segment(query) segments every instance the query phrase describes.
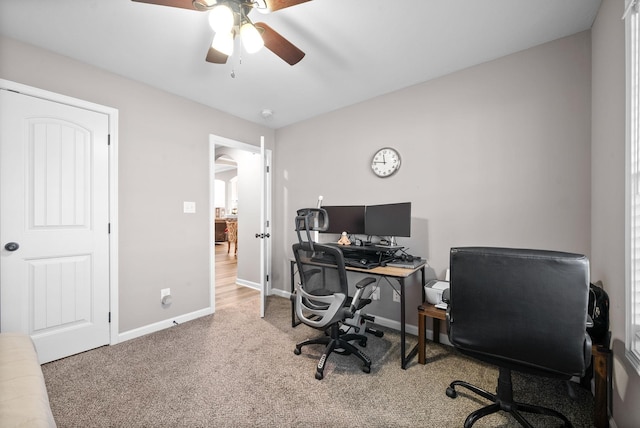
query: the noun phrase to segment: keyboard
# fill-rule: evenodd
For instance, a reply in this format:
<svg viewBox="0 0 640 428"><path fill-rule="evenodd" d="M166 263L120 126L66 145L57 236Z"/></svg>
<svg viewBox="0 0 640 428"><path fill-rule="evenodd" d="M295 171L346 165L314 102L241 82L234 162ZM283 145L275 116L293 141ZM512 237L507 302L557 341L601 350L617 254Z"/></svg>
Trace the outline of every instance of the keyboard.
<svg viewBox="0 0 640 428"><path fill-rule="evenodd" d="M427 262L423 259L417 260L415 259L411 261L403 260L398 259L398 260L391 261L386 263L387 266L392 267L408 268L413 269L418 267L421 266Z"/></svg>
<svg viewBox="0 0 640 428"><path fill-rule="evenodd" d="M358 268L365 269L371 269L379 266L379 262L373 262L366 259L355 259L345 258L345 266Z"/></svg>

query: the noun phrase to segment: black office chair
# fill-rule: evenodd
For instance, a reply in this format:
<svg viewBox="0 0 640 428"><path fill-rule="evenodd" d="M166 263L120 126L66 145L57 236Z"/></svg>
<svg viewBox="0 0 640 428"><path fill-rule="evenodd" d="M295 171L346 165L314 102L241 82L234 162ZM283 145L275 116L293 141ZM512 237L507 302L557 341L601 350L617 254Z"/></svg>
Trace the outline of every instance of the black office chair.
<svg viewBox="0 0 640 428"><path fill-rule="evenodd" d="M327 345L317 365L315 376L320 381L324 376L324 368L328 357L333 352L344 355L353 354L363 362L362 371L370 373L371 359L351 342L356 342L362 347L366 347L368 337L358 332L370 332L381 338L382 333L366 326L367 322L375 320L370 316L361 314L360 310L372 300L363 298L366 286L377 281L373 278L365 278L355 285L356 291L353 298L349 297L347 277L343 255L339 248L315 243L311 238L311 232L317 230L326 230L328 219L323 209L299 209L296 219L296 229L300 242L293 245L293 251L298 269L300 281L296 286L294 295L296 315L306 325L325 331L325 335L314 339L310 339L297 344L294 353L300 356L302 347L311 344L322 344ZM301 231L306 231L307 241L302 238Z"/></svg>
<svg viewBox="0 0 640 428"><path fill-rule="evenodd" d="M450 254L450 302L447 315L449 341L462 353L497 366L499 370L497 393L493 394L463 381L453 381L445 392L450 398L457 398L456 387L463 387L491 401L490 405L475 411L466 418L464 428L470 427L480 418L499 411L509 412L523 427L533 427L519 412L537 413L560 418L568 428L572 426L569 420L556 410L513 401L511 370L564 379L584 374L591 357L591 340L586 331L588 324L589 261L584 255L538 250L472 247L468 248L452 248Z"/></svg>

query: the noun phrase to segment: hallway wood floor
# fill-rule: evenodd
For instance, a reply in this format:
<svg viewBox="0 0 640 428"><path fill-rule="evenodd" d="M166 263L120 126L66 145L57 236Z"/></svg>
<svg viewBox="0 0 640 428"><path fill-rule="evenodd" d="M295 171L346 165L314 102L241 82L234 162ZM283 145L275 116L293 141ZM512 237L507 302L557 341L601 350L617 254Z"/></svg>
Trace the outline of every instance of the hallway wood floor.
<svg viewBox="0 0 640 428"><path fill-rule="evenodd" d="M231 253L227 253L227 243L215 245L215 282L216 304L216 309L233 306L255 298L259 298L259 291L254 289L236 284L237 272L237 255L233 254L233 245L231 249Z"/></svg>

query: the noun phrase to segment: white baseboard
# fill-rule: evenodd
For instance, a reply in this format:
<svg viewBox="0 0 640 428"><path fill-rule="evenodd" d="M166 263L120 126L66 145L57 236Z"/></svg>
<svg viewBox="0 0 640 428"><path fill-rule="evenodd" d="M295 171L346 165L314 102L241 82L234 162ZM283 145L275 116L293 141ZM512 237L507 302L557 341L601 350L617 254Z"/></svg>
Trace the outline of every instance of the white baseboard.
<svg viewBox="0 0 640 428"><path fill-rule="evenodd" d="M261 285L258 283L238 278L236 280L236 284L239 285L254 289L259 291L261 289Z"/></svg>
<svg viewBox="0 0 640 428"><path fill-rule="evenodd" d="M206 308L201 310L182 315L145 326L124 332L118 335L118 343L136 338L174 326L176 322L178 324L193 320L213 313L212 308Z"/></svg>
<svg viewBox="0 0 640 428"><path fill-rule="evenodd" d="M400 322L398 321L388 319L374 314L369 314L375 317L375 324L395 330L400 332ZM406 324L405 329L406 333L418 336L418 329L416 325ZM439 332L439 342L442 344L449 345L451 346L446 333ZM432 340L434 336L432 330L427 329L426 333L427 339Z"/></svg>
<svg viewBox="0 0 640 428"><path fill-rule="evenodd" d="M382 317L371 313L367 313L367 314L375 317L375 324L388 328L398 331L400 331L400 322ZM405 328L406 333L411 334L417 336L418 330L416 326L407 324Z"/></svg>
<svg viewBox="0 0 640 428"><path fill-rule="evenodd" d="M271 291L271 295L274 295L288 299L290 299L292 294L288 291L286 291L279 289L272 288Z"/></svg>

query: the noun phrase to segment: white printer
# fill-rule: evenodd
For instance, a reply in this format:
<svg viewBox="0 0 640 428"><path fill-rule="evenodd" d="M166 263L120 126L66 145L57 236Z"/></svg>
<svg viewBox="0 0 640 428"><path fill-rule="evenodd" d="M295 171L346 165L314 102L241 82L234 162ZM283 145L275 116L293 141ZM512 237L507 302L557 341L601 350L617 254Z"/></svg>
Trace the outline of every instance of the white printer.
<svg viewBox="0 0 640 428"><path fill-rule="evenodd" d="M443 301L443 293L448 290L450 285L449 281L444 281L435 279L426 283L424 287L425 291L426 301L431 304L438 308L443 309L447 309L447 303Z"/></svg>

